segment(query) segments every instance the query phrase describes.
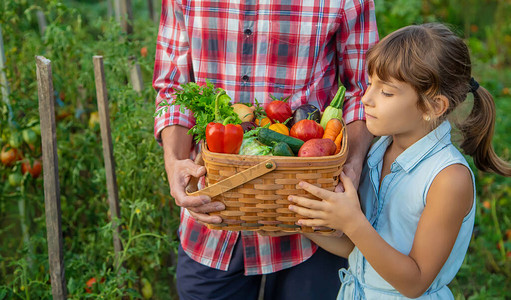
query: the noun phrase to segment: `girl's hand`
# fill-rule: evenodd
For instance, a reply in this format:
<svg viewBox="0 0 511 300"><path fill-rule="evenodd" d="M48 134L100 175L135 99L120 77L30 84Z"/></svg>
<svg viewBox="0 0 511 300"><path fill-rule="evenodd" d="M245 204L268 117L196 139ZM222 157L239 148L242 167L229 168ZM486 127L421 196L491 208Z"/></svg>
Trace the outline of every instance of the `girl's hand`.
<svg viewBox="0 0 511 300"><path fill-rule="evenodd" d="M298 225L318 227L324 226L345 232L349 229L362 213L358 197L357 192L350 178L343 172L340 177L344 187L344 192L332 192L315 186L305 182L300 182L299 186L313 195L323 200L316 200L294 195L290 195L287 199L298 205L289 205L290 210L311 219L300 219L297 223Z"/></svg>

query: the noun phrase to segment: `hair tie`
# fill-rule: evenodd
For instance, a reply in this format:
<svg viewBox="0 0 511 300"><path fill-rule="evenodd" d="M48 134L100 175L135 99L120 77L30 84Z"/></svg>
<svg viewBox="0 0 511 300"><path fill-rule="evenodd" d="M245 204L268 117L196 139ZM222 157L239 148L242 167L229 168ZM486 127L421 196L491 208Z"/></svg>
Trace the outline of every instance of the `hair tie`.
<svg viewBox="0 0 511 300"><path fill-rule="evenodd" d="M469 92L474 93L479 87L479 83L472 77L470 80L470 88Z"/></svg>

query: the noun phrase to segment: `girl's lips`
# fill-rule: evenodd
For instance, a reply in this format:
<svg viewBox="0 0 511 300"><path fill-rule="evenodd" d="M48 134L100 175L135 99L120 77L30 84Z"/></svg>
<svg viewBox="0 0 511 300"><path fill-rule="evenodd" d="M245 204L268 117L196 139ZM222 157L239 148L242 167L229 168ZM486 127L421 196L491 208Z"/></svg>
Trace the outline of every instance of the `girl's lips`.
<svg viewBox="0 0 511 300"><path fill-rule="evenodd" d="M375 117L367 113L365 113L366 117L366 118L370 118L375 119Z"/></svg>

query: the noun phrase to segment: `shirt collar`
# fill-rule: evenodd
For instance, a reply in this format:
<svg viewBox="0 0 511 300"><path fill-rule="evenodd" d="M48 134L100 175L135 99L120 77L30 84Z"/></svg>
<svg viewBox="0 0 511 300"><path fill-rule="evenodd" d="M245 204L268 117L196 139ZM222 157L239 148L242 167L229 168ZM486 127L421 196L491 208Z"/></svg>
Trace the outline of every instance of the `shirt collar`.
<svg viewBox="0 0 511 300"><path fill-rule="evenodd" d="M447 121L443 121L439 126L408 148L396 158L395 163L406 172L408 172L414 168L424 157L433 152L434 153L451 143L451 137L450 133L451 129L451 124ZM385 151L392 140L391 136L384 136L374 144L369 153L367 162L369 167L372 168L376 167L383 158Z"/></svg>

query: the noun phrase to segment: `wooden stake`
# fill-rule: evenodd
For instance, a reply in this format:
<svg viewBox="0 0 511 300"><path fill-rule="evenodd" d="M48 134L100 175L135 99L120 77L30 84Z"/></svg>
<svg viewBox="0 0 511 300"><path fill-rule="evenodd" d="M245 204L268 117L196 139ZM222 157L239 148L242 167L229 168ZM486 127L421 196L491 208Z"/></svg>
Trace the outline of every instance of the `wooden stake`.
<svg viewBox="0 0 511 300"><path fill-rule="evenodd" d="M114 1L114 5L115 17L116 20L119 24L121 21L121 0L112 0Z"/></svg>
<svg viewBox="0 0 511 300"><path fill-rule="evenodd" d="M130 71L130 76L132 84L134 90L138 92L141 92L144 88L143 80L140 66L137 62L135 56L130 59L133 63L133 64Z"/></svg>
<svg viewBox="0 0 511 300"><path fill-rule="evenodd" d="M133 32L132 23L133 25L133 14L132 9L131 0L114 0L114 7L116 16L116 20L121 24L121 27L124 32L128 34L132 34Z"/></svg>
<svg viewBox="0 0 511 300"><path fill-rule="evenodd" d="M154 21L155 15L154 13L153 0L147 0L148 10L150 19L153 21Z"/></svg>
<svg viewBox="0 0 511 300"><path fill-rule="evenodd" d="M3 102L7 105L9 111L8 118L8 123L11 124L12 122L13 114L9 99L10 90L6 75L4 70L6 66L5 65L6 60L5 55L5 53L3 41L3 37L1 23L0 25L0 89L2 94L2 98Z"/></svg>
<svg viewBox="0 0 511 300"><path fill-rule="evenodd" d="M39 27L41 36L45 36L44 35L47 25L44 13L40 10L39 11L38 9L36 13Z"/></svg>
<svg viewBox="0 0 511 300"><path fill-rule="evenodd" d="M51 61L41 56L36 56L40 123L41 128L43 172L44 186L45 209L47 233L49 264L53 299L66 299L67 295L63 254L63 250L61 224L61 214L58 172L58 160L56 142L56 130L54 104L54 96L51 66Z"/></svg>
<svg viewBox="0 0 511 300"><path fill-rule="evenodd" d="M112 0L105 0L107 5L107 16L109 20L112 17L113 13L113 9Z"/></svg>
<svg viewBox="0 0 511 300"><path fill-rule="evenodd" d="M106 174L108 195L108 199L112 221L113 219L112 225L114 229L113 236L115 255L115 266L118 270L120 254L122 250L122 246L119 235L120 235L120 228L116 220L120 218L120 209L118 197L118 191L115 170L115 161L113 151L110 125L109 118L109 111L107 94L105 77L104 73L103 58L102 56L94 56L93 58L95 79L96 90L101 133Z"/></svg>
<svg viewBox="0 0 511 300"><path fill-rule="evenodd" d="M124 17L125 15L124 21L122 24L124 31L129 35L133 33L133 12L132 7L131 0L123 0L121 6Z"/></svg>

